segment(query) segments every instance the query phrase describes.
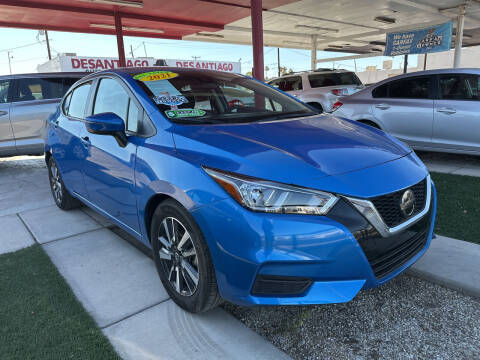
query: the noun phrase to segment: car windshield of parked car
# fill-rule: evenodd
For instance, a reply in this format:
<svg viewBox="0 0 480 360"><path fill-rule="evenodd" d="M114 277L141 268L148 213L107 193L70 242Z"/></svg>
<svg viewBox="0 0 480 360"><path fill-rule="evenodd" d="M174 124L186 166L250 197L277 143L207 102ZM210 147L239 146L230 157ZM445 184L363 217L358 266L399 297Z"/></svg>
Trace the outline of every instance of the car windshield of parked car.
<svg viewBox="0 0 480 360"><path fill-rule="evenodd" d="M226 73L191 71L175 71L159 70L133 74L132 76L167 118L174 122L184 123L221 124L264 121L271 121L296 117L309 116L317 114L313 109L261 83L244 76Z"/></svg>
<svg viewBox="0 0 480 360"><path fill-rule="evenodd" d="M309 81L312 88L325 87L331 86L362 85L362 84L358 77L354 73L350 72L342 72L338 73L314 74L308 76Z"/></svg>

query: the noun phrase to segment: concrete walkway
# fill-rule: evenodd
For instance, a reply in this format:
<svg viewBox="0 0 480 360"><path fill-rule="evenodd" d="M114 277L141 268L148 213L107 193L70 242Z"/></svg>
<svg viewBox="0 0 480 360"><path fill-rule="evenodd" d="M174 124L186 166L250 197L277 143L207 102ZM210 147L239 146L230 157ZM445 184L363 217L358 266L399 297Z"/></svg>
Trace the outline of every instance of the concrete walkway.
<svg viewBox="0 0 480 360"><path fill-rule="evenodd" d="M0 160L0 181L1 185L0 202L0 253L12 252L37 243L43 247L80 301L112 343L119 355L125 359L171 359L175 360L190 359L290 359L288 356L220 308L202 315L193 315L182 310L170 300L159 279L153 261L115 233L110 222L86 208L70 211L63 211L54 206L48 185L47 171L42 158L23 161Z"/></svg>
<svg viewBox="0 0 480 360"><path fill-rule="evenodd" d="M458 175L464 175L480 177L480 156L472 156L468 155L452 154L429 152L419 152L416 153L423 161L430 171Z"/></svg>
<svg viewBox="0 0 480 360"><path fill-rule="evenodd" d="M410 274L432 282L437 283L446 287L455 289L468 295L480 298L480 245L437 235L432 241L430 248L422 258L408 270Z"/></svg>

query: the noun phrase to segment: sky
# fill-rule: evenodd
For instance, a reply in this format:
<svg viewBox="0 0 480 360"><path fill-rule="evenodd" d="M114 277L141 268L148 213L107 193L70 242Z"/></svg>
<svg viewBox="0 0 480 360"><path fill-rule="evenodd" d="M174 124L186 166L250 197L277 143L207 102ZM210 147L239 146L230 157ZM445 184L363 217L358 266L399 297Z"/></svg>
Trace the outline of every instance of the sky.
<svg viewBox="0 0 480 360"><path fill-rule="evenodd" d="M235 45L161 39L132 37L124 37L124 43L128 58L131 45L135 57L145 57L144 42L148 57L172 59L191 59L194 55L202 60L221 61L240 61L242 65L242 73L252 70L252 47L245 45ZM8 59L10 53L11 70L13 74L33 72L37 72L37 65L48 61L45 37L41 35L35 30L0 28L0 75L10 74ZM117 57L116 38L110 35L83 34L51 31L49 35L52 57L62 53L75 53L80 56ZM288 69L299 71L310 69L310 50L280 48L280 64ZM275 77L277 72L277 48L264 47L265 64L270 70L266 72L266 77ZM392 58L379 56L374 58L358 59L356 62L358 71L364 71L366 66L375 65L381 69L384 60ZM355 70L353 59L332 63L320 63L318 67L331 67ZM349 55L342 53L328 52L318 51L317 59ZM393 68L399 68L403 66L403 56L394 58ZM416 66L416 57L412 56L409 60L409 66Z"/></svg>

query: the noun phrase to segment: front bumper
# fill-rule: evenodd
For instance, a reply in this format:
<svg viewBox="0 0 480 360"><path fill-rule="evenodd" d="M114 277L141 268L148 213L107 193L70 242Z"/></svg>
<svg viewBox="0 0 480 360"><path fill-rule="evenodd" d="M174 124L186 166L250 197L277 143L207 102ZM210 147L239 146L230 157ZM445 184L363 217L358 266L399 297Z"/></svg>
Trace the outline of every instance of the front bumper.
<svg viewBox="0 0 480 360"><path fill-rule="evenodd" d="M210 205L198 208L192 213L203 232L210 249L216 272L218 286L221 296L228 301L242 305L260 304L265 305L295 305L337 303L350 301L360 290L378 286L392 279L414 263L426 252L432 238L436 211L436 193L432 182L431 210L424 216L425 230L425 239L409 257L381 276L374 271L368 259L377 254L371 252L372 244L383 239L371 239L362 246L357 233L353 234L359 225L352 223L366 220L361 216L352 222L334 214L327 216L312 216L256 213L245 209L231 199L226 199ZM259 296L253 289L256 280L259 276L284 279L308 279L312 282L302 293L274 295L263 294ZM398 235L404 237L409 228Z"/></svg>

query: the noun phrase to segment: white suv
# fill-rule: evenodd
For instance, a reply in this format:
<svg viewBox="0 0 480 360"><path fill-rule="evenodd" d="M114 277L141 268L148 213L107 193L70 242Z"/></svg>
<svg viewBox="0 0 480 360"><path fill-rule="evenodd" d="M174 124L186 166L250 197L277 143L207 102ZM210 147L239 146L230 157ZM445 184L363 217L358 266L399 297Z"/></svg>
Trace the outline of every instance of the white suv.
<svg viewBox="0 0 480 360"><path fill-rule="evenodd" d="M360 80L355 73L347 70L318 69L313 71L293 73L268 81L268 84L299 98L302 101L312 106L321 111L330 112L333 110L333 106L338 99L352 94L364 88Z"/></svg>

